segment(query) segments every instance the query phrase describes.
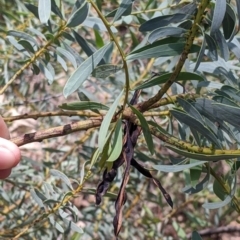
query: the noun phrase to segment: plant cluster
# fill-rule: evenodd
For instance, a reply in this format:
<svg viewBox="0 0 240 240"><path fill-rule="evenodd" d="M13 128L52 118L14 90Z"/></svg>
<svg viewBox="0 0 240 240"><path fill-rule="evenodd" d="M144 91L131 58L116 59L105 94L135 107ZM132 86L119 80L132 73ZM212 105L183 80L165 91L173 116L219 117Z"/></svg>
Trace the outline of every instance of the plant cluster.
<svg viewBox="0 0 240 240"><path fill-rule="evenodd" d="M13 172L11 177L1 182L0 189L0 237L8 239L56 239L61 236L68 239L109 239L114 236L123 239L159 239L164 237L201 239L201 228L227 224L237 218L240 212L239 191L237 186L240 151L240 122L239 66L240 52L239 34L240 24L240 2L204 0L189 1L117 0L106 1L98 0L43 0L23 2L19 0L11 1L0 0L0 30L0 79L1 113L15 136L11 140L23 149L22 163ZM29 149L27 144L41 142Z"/></svg>

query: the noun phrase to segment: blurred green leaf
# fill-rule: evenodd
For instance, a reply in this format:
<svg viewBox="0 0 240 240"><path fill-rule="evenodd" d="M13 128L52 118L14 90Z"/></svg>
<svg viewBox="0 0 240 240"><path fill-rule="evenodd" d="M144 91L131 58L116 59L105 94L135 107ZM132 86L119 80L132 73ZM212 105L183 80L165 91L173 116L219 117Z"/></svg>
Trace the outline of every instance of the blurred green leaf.
<svg viewBox="0 0 240 240"><path fill-rule="evenodd" d="M193 231L192 234L191 239L194 240L202 240L202 239L198 232L197 231Z"/></svg>
<svg viewBox="0 0 240 240"><path fill-rule="evenodd" d="M100 34L99 35L99 31L94 29L95 39L95 41L97 48L100 48L104 46L104 42Z"/></svg>

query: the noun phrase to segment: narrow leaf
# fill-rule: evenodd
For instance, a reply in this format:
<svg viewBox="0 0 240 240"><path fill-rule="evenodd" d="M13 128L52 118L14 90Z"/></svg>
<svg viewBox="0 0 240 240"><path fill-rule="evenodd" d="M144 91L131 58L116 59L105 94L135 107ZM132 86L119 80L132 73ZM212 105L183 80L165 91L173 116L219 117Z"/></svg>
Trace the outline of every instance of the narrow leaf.
<svg viewBox="0 0 240 240"><path fill-rule="evenodd" d="M30 188L30 193L32 197L40 207L40 208L44 208L44 205L42 201L38 196L33 188L31 190Z"/></svg>
<svg viewBox="0 0 240 240"><path fill-rule="evenodd" d="M157 85L165 83L170 77L173 74L171 73L165 73L167 74L163 74L160 76L156 77L149 81L145 82L139 86L135 88L136 90L139 89L143 89L151 87ZM181 81L194 80L203 81L204 79L203 77L197 74L189 72L180 72L177 77L176 80L177 82L178 80Z"/></svg>
<svg viewBox="0 0 240 240"><path fill-rule="evenodd" d="M74 56L68 51L60 47L57 47L56 50L58 52L68 59L72 64L76 70L77 67L77 64Z"/></svg>
<svg viewBox="0 0 240 240"><path fill-rule="evenodd" d="M78 67L83 61L83 58L79 55L80 54L66 43L64 41L63 44L66 50L73 55L76 61Z"/></svg>
<svg viewBox="0 0 240 240"><path fill-rule="evenodd" d="M140 59L153 58L171 56L176 56L181 54L184 48L185 44L186 43L168 43L170 44L166 44L155 47L151 47L151 45L150 45L149 49L146 50L138 53L128 55L126 58L126 60L133 60ZM201 48L197 45L195 45L193 44L189 52L190 53L198 52L200 49Z"/></svg>
<svg viewBox="0 0 240 240"><path fill-rule="evenodd" d="M46 24L48 21L50 17L51 9L51 0L39 0L38 7L38 12L39 18L41 22L41 23Z"/></svg>
<svg viewBox="0 0 240 240"><path fill-rule="evenodd" d="M122 1L114 17L113 22L117 21L121 16L131 15L129 14L131 14L132 6L132 0L122 0Z"/></svg>
<svg viewBox="0 0 240 240"><path fill-rule="evenodd" d="M206 41L205 34L202 28L199 26L199 28L201 31L203 37L202 42L201 48L198 54L198 55L195 66L193 71L196 72L196 71L198 68L198 67L202 61L203 56L204 56L206 44Z"/></svg>
<svg viewBox="0 0 240 240"><path fill-rule="evenodd" d="M144 137L147 144L148 148L152 155L153 153L154 155L154 146L152 136L147 122L145 118L140 111L139 111L135 108L133 106L129 105L132 110L134 114L136 114L138 118L140 121Z"/></svg>
<svg viewBox="0 0 240 240"><path fill-rule="evenodd" d="M96 67L103 57L106 51L112 46L112 42L110 42L102 48L97 51L91 56L84 61L76 70L71 76L68 80L63 90L63 93L65 97L67 97L79 88L83 82L87 79Z"/></svg>
<svg viewBox="0 0 240 240"><path fill-rule="evenodd" d="M82 228L80 228L77 224L72 221L69 220L65 218L63 218L63 221L67 227L75 232L82 234L83 232Z"/></svg>
<svg viewBox="0 0 240 240"><path fill-rule="evenodd" d="M37 46L38 44L36 40L30 35L24 32L17 31L11 30L7 32L7 34L12 36L22 38L33 43Z"/></svg>
<svg viewBox="0 0 240 240"><path fill-rule="evenodd" d="M208 55L213 61L217 61L218 60L218 56L216 43L212 37L205 33L205 39L208 47L208 51L209 49Z"/></svg>
<svg viewBox="0 0 240 240"><path fill-rule="evenodd" d="M122 150L123 139L122 128L122 120L123 119L119 118L116 124L116 126L113 135L112 150L107 161L108 162L112 162L116 160L119 156Z"/></svg>
<svg viewBox="0 0 240 240"><path fill-rule="evenodd" d="M179 36L181 37L185 32L186 34L187 30L179 27L161 27L151 32L151 33L148 37L148 41L149 43L153 43L156 40L163 37L170 36Z"/></svg>
<svg viewBox="0 0 240 240"><path fill-rule="evenodd" d="M92 75L93 76L97 78L106 78L112 74L113 74L122 69L122 65L105 64L103 65L97 66L93 72Z"/></svg>
<svg viewBox="0 0 240 240"><path fill-rule="evenodd" d="M153 168L159 171L168 172L178 172L194 167L200 165L202 165L206 162L202 161L199 161L194 163L182 165L153 165Z"/></svg>
<svg viewBox="0 0 240 240"><path fill-rule="evenodd" d="M61 18L62 19L64 19L60 9L59 8L56 3L55 0L51 0L51 11Z"/></svg>
<svg viewBox="0 0 240 240"><path fill-rule="evenodd" d="M231 196L227 196L224 201L211 203L204 203L202 206L207 209L218 209L222 207L223 207L231 202L232 198Z"/></svg>
<svg viewBox="0 0 240 240"><path fill-rule="evenodd" d="M191 15L180 13L175 13L177 14L170 15L166 15L157 17L149 20L144 23L140 26L139 31L143 32L148 31L152 31L160 27L163 27L168 25L171 23L180 23L178 22L188 19L192 18L191 17Z"/></svg>
<svg viewBox="0 0 240 240"><path fill-rule="evenodd" d="M178 103L180 104L187 113L196 119L197 119L203 124L204 124L204 120L202 116L193 105L184 99L180 98L177 98Z"/></svg>
<svg viewBox="0 0 240 240"><path fill-rule="evenodd" d="M194 240L202 240L202 239L198 232L197 231L193 231L192 234L191 239Z"/></svg>
<svg viewBox="0 0 240 240"><path fill-rule="evenodd" d="M222 23L226 10L226 0L223 0L219 1L215 1L215 6L213 16L211 28L210 33L211 35L215 33L220 27Z"/></svg>
<svg viewBox="0 0 240 240"><path fill-rule="evenodd" d="M192 117L178 110L171 110L171 114L177 119L181 122L182 122L198 131L200 133L205 137L212 143L216 144L220 149L221 147L220 143L217 138L212 131L203 125L199 120Z"/></svg>
<svg viewBox="0 0 240 240"><path fill-rule="evenodd" d="M75 27L79 25L84 22L85 19L87 18L89 9L89 5L86 1L82 6L73 13L68 20L67 25L67 27Z"/></svg>
<svg viewBox="0 0 240 240"><path fill-rule="evenodd" d="M71 110L97 110L95 109L102 110L107 110L110 108L107 106L97 102L87 101L80 101L82 102L78 102L64 103L58 107L62 108L60 109Z"/></svg>
<svg viewBox="0 0 240 240"><path fill-rule="evenodd" d="M216 30L214 35L212 36L215 40L217 43L220 50L221 54L225 61L228 61L229 57L229 51L227 43L220 30Z"/></svg>
<svg viewBox="0 0 240 240"><path fill-rule="evenodd" d="M76 32L73 29L72 31L76 40L79 45L87 55L87 56L91 56L94 52L96 50L92 48L94 47L90 47L90 46L85 39Z"/></svg>
<svg viewBox="0 0 240 240"><path fill-rule="evenodd" d="M207 187L210 177L210 176L209 172L208 172L202 181L201 181L194 187L190 186L192 185L188 186L185 186L182 190L182 192L189 194L193 194L197 193L201 191L205 188Z"/></svg>
<svg viewBox="0 0 240 240"><path fill-rule="evenodd" d="M123 94L124 90L122 90L118 97L117 97L107 113L104 118L99 131L98 141L99 151L102 152L105 144L108 130L113 116L116 110L120 100Z"/></svg>
<svg viewBox="0 0 240 240"><path fill-rule="evenodd" d="M53 169L50 170L51 175L52 175L59 178L72 190L73 190L72 185L68 177L63 173L57 170Z"/></svg>

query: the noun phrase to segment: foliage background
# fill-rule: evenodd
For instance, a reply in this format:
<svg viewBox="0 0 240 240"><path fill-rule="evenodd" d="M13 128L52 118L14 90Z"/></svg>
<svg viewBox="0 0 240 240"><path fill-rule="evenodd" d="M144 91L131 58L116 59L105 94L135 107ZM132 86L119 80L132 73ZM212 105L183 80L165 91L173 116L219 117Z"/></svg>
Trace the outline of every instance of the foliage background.
<svg viewBox="0 0 240 240"><path fill-rule="evenodd" d="M106 115L105 109L93 109L90 103L85 104L85 110L62 111L58 106L86 99L111 107L123 88L127 89L130 99L133 94L126 85L126 66L122 67L124 62L116 45L117 42L125 55L131 57L134 47L147 45L148 31L139 31L139 27L147 20L160 16L181 13L194 15L197 6L209 1L133 1L122 1L132 6L123 13L123 17L114 22L115 45L104 56L104 62L114 67L112 71L107 64L107 68L88 76L77 92L69 94L63 91L66 82L81 63L94 52L109 42L109 33L96 12L91 1L87 21L67 28L65 19L70 19L74 12L81 7L84 1L66 0L51 0L52 8L51 17L46 26L43 18L47 12L47 6L42 17L37 8L41 1L0 0L0 52L1 113L9 124L9 128L14 142L21 146L22 158L21 164L13 170L11 177L1 182L0 189L0 235L2 239L18 238L25 239L114 239L112 221L115 214L114 204L122 179L124 168L120 168L117 175L101 205L96 207L94 194L97 186L101 179L102 170L97 161L93 162L93 153L99 145L98 138L98 127L70 133L66 135L64 131L55 127L71 123L76 123ZM173 199L174 205L173 210L168 206L160 191L150 181L133 168L127 188L128 199L123 210L123 224L119 239L189 239L193 231L194 239L200 239L195 230L205 239L230 239L229 235L239 237L239 194L237 171L238 167L239 129L239 36L239 2L232 1L224 6L211 1L206 8L205 17L195 35L194 44L199 47L186 60L182 71L192 72L196 63L200 64L195 72L205 81L184 79L167 90L164 97L168 98L168 103L144 113L146 118L155 122L171 135L213 152L216 144L209 141L209 136L214 132L216 140L226 150L237 150L228 159L220 155L221 161L213 161L211 153L209 162L201 164L190 170L183 166L183 171L173 172L173 167L162 172L152 168L154 164L163 167L178 163L176 167L198 162L197 151L193 152L193 156L182 157L165 146L164 140L153 137L155 154L151 155L143 134L139 138L134 155L153 173ZM173 72L179 60L180 53L168 56L138 57L127 64L131 90L158 73ZM207 132L202 132L185 116L182 122L176 115L184 112L189 116L184 104L176 101L176 95L188 100L192 107L196 98L212 99L223 104L218 118L211 118L201 112ZM111 22L115 9L119 8L118 1L105 1L97 0L95 5L106 18ZM159 83L144 89L138 102L144 102L159 92ZM198 193L189 195L184 193L183 188L189 185L195 187L200 181L201 185ZM182 23L181 27L189 29L195 17L191 17ZM41 142L32 141L33 135L22 135L38 132ZM214 39L210 33L218 26L221 30ZM216 202L214 209L201 206L209 202ZM77 24L84 16L85 9L77 15ZM187 32L174 37L187 39ZM126 104L126 91L119 105ZM177 27L181 23L168 21L172 27ZM207 173L209 178L205 185L202 181ZM224 21L215 16L225 16ZM229 195L231 200L223 202ZM167 33L162 31L163 36L167 38ZM216 127L219 123L223 130ZM224 132L224 126L229 130ZM199 120L196 114L194 119ZM202 156L206 161L206 155ZM108 70L110 75L106 76Z"/></svg>

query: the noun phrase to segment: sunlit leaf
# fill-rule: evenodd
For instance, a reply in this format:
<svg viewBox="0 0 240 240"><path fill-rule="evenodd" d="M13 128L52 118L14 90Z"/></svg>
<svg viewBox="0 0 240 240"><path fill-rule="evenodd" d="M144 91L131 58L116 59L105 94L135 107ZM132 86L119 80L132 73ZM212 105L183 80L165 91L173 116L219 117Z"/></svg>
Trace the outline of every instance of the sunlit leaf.
<svg viewBox="0 0 240 240"><path fill-rule="evenodd" d="M51 0L39 0L38 3L38 15L41 22L41 23L46 24L48 21L50 17L51 11Z"/></svg>

